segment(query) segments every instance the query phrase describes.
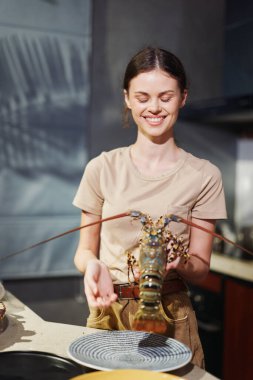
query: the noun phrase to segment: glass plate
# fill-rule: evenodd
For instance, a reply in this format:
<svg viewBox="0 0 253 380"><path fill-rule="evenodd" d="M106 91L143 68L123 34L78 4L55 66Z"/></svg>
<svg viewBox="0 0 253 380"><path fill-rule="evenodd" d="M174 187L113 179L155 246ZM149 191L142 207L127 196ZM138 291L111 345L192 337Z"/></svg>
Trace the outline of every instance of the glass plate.
<svg viewBox="0 0 253 380"><path fill-rule="evenodd" d="M145 332L130 331L104 331L82 336L71 343L68 350L68 354L74 361L91 368L108 371L119 369L138 369L161 372L170 371L180 368L189 363L192 357L192 352L187 346L177 340L156 334L152 334Z"/></svg>

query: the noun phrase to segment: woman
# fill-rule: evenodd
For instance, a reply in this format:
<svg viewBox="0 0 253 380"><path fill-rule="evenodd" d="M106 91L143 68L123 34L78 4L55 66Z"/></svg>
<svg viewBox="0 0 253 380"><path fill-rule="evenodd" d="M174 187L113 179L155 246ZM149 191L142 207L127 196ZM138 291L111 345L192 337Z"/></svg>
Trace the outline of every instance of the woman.
<svg viewBox="0 0 253 380"><path fill-rule="evenodd" d="M180 109L184 106L187 96L187 87L185 71L179 59L170 52L156 48L145 48L134 56L127 66L123 84L126 107L131 113L137 128L137 139L133 145L105 152L90 161L86 167L81 183L73 203L82 210L82 225L129 210L139 210L155 219L166 214L176 214L214 232L216 219L226 218L226 214L223 189L219 170L208 161L197 158L178 147L174 139L173 131ZM79 243L75 257L75 264L79 271L85 274L85 291L90 310L87 327L121 330L130 328L139 302L133 297L122 297L122 289L127 290L129 286L128 269L128 253L138 261L139 250L138 245L141 227L140 222L126 217L81 230ZM204 366L203 354L197 330L196 320L184 282L196 283L204 279L209 270L212 247L212 236L196 228L190 228L181 223L171 223L169 231L182 237L184 245L189 247L190 260L185 263L185 259L179 258L167 264L162 295L162 311L167 324L166 334L188 345L193 353L193 364ZM130 273L130 282L138 282L138 266L134 273Z"/></svg>

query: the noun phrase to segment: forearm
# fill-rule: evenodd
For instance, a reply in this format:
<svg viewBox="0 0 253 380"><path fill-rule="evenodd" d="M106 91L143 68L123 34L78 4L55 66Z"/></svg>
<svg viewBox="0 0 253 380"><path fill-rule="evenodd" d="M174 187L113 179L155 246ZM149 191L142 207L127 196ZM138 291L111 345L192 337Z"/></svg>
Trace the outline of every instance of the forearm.
<svg viewBox="0 0 253 380"><path fill-rule="evenodd" d="M190 259L186 262L182 258L179 262L176 268L175 268L178 274L184 279L189 282L194 283L198 283L205 279L209 271L210 267L210 262L209 260L205 260L197 255L193 254L190 255Z"/></svg>
<svg viewBox="0 0 253 380"><path fill-rule="evenodd" d="M76 267L80 272L84 274L86 270L88 263L92 260L98 261L100 240L100 227L99 223L94 225L80 230L80 237L78 247L76 251L74 259L74 263ZM93 223L99 220L100 216L88 213L82 212L81 219L81 226L88 224Z"/></svg>
<svg viewBox="0 0 253 380"><path fill-rule="evenodd" d="M182 258L176 263L174 268L182 278L192 283L198 283L204 280L208 273L210 268L210 261L211 257L212 249L213 238L211 234L208 234L200 229L195 228L191 228L189 250L189 259L185 264L185 260ZM214 231L215 227L215 220L192 219L193 222L206 229L210 231Z"/></svg>
<svg viewBox="0 0 253 380"><path fill-rule="evenodd" d="M84 274L85 272L89 261L94 260L98 260L98 258L96 254L90 249L84 249L80 247L79 247L76 252L74 259L74 263L76 267L78 270L79 271Z"/></svg>

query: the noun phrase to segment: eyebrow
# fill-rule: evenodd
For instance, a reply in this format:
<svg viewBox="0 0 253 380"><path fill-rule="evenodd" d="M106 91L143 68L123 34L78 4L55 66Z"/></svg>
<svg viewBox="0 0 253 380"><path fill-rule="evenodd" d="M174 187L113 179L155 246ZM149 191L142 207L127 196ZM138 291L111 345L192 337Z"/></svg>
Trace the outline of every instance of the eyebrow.
<svg viewBox="0 0 253 380"><path fill-rule="evenodd" d="M162 95L168 94L172 94L176 92L173 90L167 90L165 91L164 91L158 94L161 96ZM144 95L149 95L148 93L141 91L136 91L133 93L137 94Z"/></svg>

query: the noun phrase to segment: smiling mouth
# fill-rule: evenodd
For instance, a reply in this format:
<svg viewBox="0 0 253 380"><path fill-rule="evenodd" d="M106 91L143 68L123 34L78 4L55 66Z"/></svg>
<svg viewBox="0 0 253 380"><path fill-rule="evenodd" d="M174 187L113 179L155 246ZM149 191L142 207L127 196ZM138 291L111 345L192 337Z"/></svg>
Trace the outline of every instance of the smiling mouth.
<svg viewBox="0 0 253 380"><path fill-rule="evenodd" d="M160 124L165 118L166 117L145 117L146 120L149 124L156 125Z"/></svg>

